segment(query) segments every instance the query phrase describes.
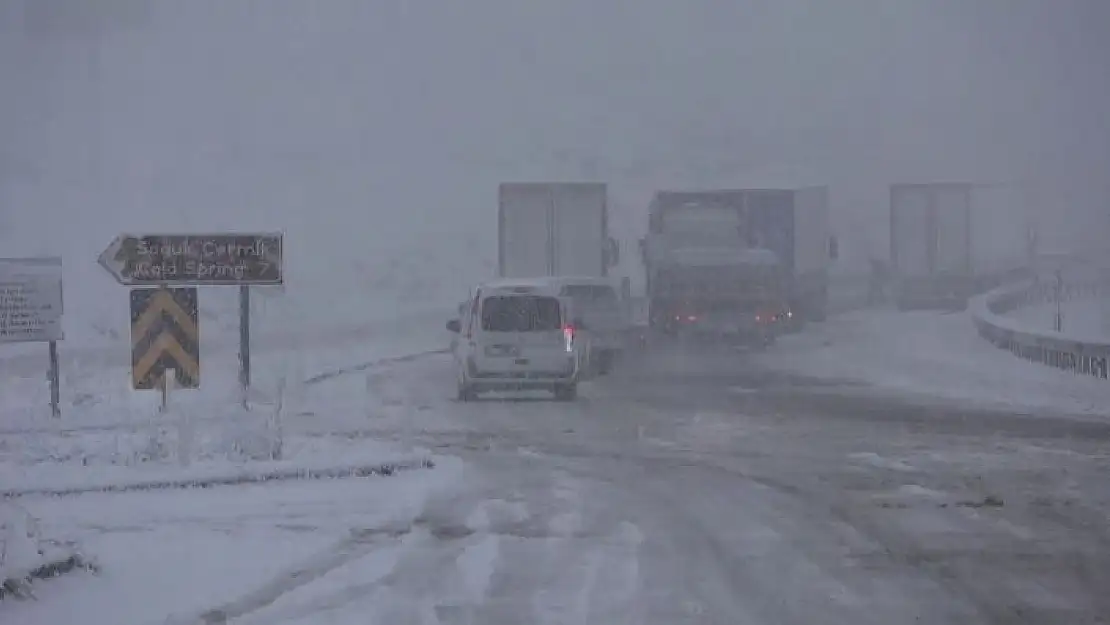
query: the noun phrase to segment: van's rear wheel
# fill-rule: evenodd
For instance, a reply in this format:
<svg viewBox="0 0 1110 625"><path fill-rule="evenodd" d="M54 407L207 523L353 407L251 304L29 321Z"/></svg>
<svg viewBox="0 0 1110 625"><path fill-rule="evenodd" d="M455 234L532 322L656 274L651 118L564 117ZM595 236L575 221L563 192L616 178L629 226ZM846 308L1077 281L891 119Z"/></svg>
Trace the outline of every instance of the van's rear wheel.
<svg viewBox="0 0 1110 625"><path fill-rule="evenodd" d="M561 384L554 387L554 396L557 401L574 401L577 397L577 386L576 382L571 384Z"/></svg>

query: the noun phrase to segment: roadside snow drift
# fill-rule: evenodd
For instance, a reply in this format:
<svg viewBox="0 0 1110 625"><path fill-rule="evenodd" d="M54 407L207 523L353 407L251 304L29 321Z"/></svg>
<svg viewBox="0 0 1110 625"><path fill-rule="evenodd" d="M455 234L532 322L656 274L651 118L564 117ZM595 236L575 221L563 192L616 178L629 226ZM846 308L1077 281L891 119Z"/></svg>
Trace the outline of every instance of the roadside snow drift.
<svg viewBox="0 0 1110 625"><path fill-rule="evenodd" d="M1050 368L1022 360L987 343L978 336L968 313L858 311L834 318L823 324L812 324L801 334L784 336L766 353L752 356L762 365L815 377L854 379L868 383L876 389L1012 409L1035 408L1061 413L1110 416L1110 385L1100 380Z"/></svg>

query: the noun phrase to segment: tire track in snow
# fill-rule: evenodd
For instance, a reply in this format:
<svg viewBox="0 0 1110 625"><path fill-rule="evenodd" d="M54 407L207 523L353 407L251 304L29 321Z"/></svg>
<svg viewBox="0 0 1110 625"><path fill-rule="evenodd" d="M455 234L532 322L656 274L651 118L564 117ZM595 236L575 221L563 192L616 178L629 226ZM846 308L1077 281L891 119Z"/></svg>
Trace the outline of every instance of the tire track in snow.
<svg viewBox="0 0 1110 625"><path fill-rule="evenodd" d="M165 625L221 625L232 619L237 619L261 610L272 604L280 598L351 562L367 555L376 547L381 536L402 537L406 529L352 531L351 535L314 557L284 571L254 591L217 607L205 610L199 614L183 618L169 618Z"/></svg>
<svg viewBox="0 0 1110 625"><path fill-rule="evenodd" d="M517 503L500 500L485 500L477 503L462 522L458 519L466 509L458 497L430 506L416 523L413 534L406 538L405 548L398 552L388 568L328 592L313 592L316 588L305 588L313 597L292 609L270 611L255 618L258 625L274 623L316 623L324 615L342 610L358 610L358 614L369 622L472 623L474 607L484 601L488 587L488 576L499 556L500 537L495 532L498 525L510 526L527 518L527 511Z"/></svg>
<svg viewBox="0 0 1110 625"><path fill-rule="evenodd" d="M377 552L364 554L330 567L313 569L317 574L307 581L312 583L285 587L280 595L265 603L255 600L244 624L269 625L273 623L316 623L337 613L357 613L360 618L373 622L472 623L475 610L488 597L489 577L501 556L500 545L504 535L527 535L531 516L524 502L501 499L475 498L473 493L464 492L445 499L430 501L420 516L412 522L411 531L398 537L396 545L379 542Z"/></svg>
<svg viewBox="0 0 1110 625"><path fill-rule="evenodd" d="M960 623L959 613L967 614L966 606L945 606L953 597L926 574L883 556L884 546L835 515L830 518L825 497L814 497L813 493L703 459L677 463L664 458L644 457L603 466L566 464L568 471L609 484L608 506L628 513L646 535L640 557L647 562L641 582L639 623L726 622L798 624L818 622L887 625L917 611L925 622ZM881 570L862 570L849 560L852 553L874 553ZM889 593L879 604L870 599Z"/></svg>
<svg viewBox="0 0 1110 625"><path fill-rule="evenodd" d="M329 573L329 578L317 580L315 584L305 587L296 594L287 596L272 608L253 615L244 625L269 625L279 623L317 623L337 612L354 610L370 622L410 622L404 617L412 615L402 613L407 604L419 613L424 606L416 606L403 588L399 588L398 580L414 579L415 571L425 570L424 581L430 586L442 585L451 581L450 566L462 548L448 543L459 539L437 536L435 531L426 527L417 527L387 551L378 551L361 561L348 564L346 571L336 570ZM341 575L350 579L339 579Z"/></svg>
<svg viewBox="0 0 1110 625"><path fill-rule="evenodd" d="M638 528L586 509L591 502L599 511L605 508L583 492L584 484L563 472L540 467L534 471L519 472L510 479L494 470L490 479L475 480L476 489L430 502L388 568L349 580L337 580L338 571L282 600L281 604L253 615L244 625L315 623L343 612L368 622L454 624L526 622L539 623L595 622L639 623L635 605L639 595Z"/></svg>
<svg viewBox="0 0 1110 625"><path fill-rule="evenodd" d="M473 623L525 622L551 625L575 622L638 623L633 605L639 596L638 543L630 546L630 538L638 535L638 529L611 516L604 501L596 499L586 483L574 478L567 472L543 466L533 473L546 476L544 488L531 488L527 492L530 515L527 534L502 535L500 557L492 574L487 601L476 607Z"/></svg>

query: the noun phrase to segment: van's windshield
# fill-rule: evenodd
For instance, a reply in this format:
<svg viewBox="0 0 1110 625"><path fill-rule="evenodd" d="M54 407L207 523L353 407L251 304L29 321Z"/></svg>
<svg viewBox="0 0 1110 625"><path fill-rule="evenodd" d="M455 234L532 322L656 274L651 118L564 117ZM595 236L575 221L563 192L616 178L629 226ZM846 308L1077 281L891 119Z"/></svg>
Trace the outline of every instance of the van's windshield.
<svg viewBox="0 0 1110 625"><path fill-rule="evenodd" d="M486 298L482 305L481 323L483 331L500 332L539 332L560 330L562 325L561 312L559 300L553 297L513 295L511 296L494 296Z"/></svg>

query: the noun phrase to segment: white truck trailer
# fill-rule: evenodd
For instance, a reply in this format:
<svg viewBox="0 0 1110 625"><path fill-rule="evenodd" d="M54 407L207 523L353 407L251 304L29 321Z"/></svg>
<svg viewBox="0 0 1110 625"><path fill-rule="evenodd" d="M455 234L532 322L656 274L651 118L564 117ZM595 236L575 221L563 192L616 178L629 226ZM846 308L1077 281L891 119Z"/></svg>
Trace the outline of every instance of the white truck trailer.
<svg viewBox="0 0 1110 625"><path fill-rule="evenodd" d="M1028 196L1019 185L958 183L906 183L892 185L890 191L890 252L896 302L900 309L947 307L963 308L969 297L1022 274L1028 267L1035 251Z"/></svg>
<svg viewBox="0 0 1110 625"><path fill-rule="evenodd" d="M617 263L617 245L608 233L607 188L604 183L571 182L555 183L502 183L499 188L498 239L498 274L504 278L558 276L607 277L609 268Z"/></svg>

